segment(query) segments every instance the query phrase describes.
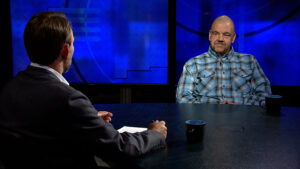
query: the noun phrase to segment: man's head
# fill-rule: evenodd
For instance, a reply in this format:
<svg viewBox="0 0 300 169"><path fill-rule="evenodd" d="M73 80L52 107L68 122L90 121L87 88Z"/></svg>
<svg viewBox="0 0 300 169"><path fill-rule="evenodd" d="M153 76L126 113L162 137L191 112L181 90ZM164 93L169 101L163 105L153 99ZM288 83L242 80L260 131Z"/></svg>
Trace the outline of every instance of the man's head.
<svg viewBox="0 0 300 169"><path fill-rule="evenodd" d="M42 12L35 15L30 19L26 25L24 32L24 42L26 50L31 61L32 62L47 66L51 64L61 56L64 61L64 68L63 72L66 72L71 64L72 57L74 50L73 43L74 39L72 30L71 25L67 18L65 14L56 12Z"/></svg>
<svg viewBox="0 0 300 169"><path fill-rule="evenodd" d="M213 50L222 56L224 56L230 51L231 47L231 45L234 41L236 37L233 21L227 16L221 16L217 18L216 18L213 23L209 32L209 39L211 47Z"/></svg>

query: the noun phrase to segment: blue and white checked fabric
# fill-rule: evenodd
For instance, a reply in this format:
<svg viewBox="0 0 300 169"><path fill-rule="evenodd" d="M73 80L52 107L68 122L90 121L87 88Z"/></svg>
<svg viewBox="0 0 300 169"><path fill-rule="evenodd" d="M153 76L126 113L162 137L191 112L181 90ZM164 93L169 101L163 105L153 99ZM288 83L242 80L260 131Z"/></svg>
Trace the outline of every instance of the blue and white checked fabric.
<svg viewBox="0 0 300 169"><path fill-rule="evenodd" d="M271 94L270 82L265 75L259 64L253 55L245 54L234 52L233 47L231 50L226 56L222 57L218 55L210 46L208 52L202 54L188 60L184 65L182 74L179 80L176 95L177 103L219 103L225 100L238 104L255 105L259 105L263 106L265 103L265 96Z"/></svg>

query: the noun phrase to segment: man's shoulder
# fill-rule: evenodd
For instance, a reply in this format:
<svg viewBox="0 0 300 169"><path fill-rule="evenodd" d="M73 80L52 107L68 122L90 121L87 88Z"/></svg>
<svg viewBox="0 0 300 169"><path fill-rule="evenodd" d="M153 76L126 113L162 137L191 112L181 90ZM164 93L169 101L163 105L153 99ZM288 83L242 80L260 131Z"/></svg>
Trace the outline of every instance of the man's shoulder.
<svg viewBox="0 0 300 169"><path fill-rule="evenodd" d="M203 53L194 57L190 58L185 64L187 66L189 66L205 62L206 59L211 57L210 56L208 53L209 52L204 52L206 53Z"/></svg>
<svg viewBox="0 0 300 169"><path fill-rule="evenodd" d="M232 58L246 59L250 59L251 60L255 59L255 56L251 54L236 52L234 52L234 57Z"/></svg>
<svg viewBox="0 0 300 169"><path fill-rule="evenodd" d="M54 92L59 95L65 96L66 97L75 96L86 97L82 92L74 88L73 87L59 81L57 81L48 85L49 89L50 90Z"/></svg>
<svg viewBox="0 0 300 169"><path fill-rule="evenodd" d="M81 92L57 79L54 75L46 70L41 69L37 69L37 71L26 70L20 72L12 79L5 85L5 89L8 90L20 90L20 92L24 92L25 91L33 93L40 95L51 96L53 95L67 97L74 94L79 95L77 94L83 95Z"/></svg>

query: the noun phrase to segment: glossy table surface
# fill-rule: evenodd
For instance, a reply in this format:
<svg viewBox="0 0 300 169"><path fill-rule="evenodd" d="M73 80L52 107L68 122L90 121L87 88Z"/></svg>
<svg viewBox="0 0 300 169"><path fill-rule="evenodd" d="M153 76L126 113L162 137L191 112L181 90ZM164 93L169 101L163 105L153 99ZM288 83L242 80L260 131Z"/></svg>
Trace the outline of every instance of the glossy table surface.
<svg viewBox="0 0 300 169"><path fill-rule="evenodd" d="M95 109L109 111L114 114L112 123L116 129L126 126L147 127L152 120L165 120L168 128L167 145L166 149L157 150L146 154L134 160L135 164L142 168L198 169L248 169L295 168L300 168L300 108L294 107L282 107L281 114L276 116L267 114L264 108L256 106L234 105L200 104L153 103L141 103L139 104L113 104L95 105ZM206 121L204 138L202 142L194 144L187 143L185 135L185 128L184 121L190 119L198 119Z"/></svg>

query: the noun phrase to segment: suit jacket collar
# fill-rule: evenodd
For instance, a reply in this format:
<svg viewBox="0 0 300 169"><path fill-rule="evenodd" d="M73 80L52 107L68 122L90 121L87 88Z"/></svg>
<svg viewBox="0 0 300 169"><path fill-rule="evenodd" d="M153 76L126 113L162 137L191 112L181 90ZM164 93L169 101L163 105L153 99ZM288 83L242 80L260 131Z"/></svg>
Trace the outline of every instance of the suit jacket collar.
<svg viewBox="0 0 300 169"><path fill-rule="evenodd" d="M48 68L43 67L39 65L33 64L32 64L28 66L27 70L30 71L27 73L34 73L35 76L40 75L47 72L48 75L45 76L51 76L49 77L54 78L59 81L67 85L69 85L69 84L65 78L60 74L51 68L50 67ZM53 70L50 70L51 69Z"/></svg>

